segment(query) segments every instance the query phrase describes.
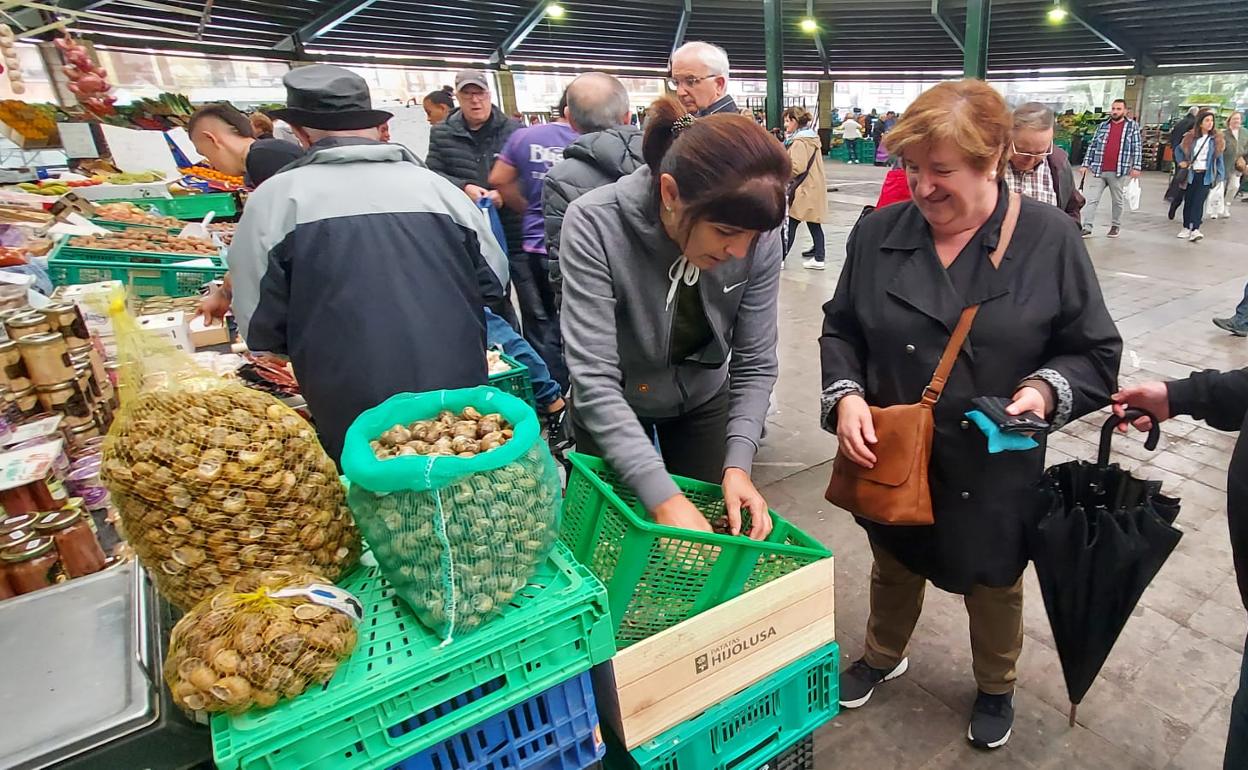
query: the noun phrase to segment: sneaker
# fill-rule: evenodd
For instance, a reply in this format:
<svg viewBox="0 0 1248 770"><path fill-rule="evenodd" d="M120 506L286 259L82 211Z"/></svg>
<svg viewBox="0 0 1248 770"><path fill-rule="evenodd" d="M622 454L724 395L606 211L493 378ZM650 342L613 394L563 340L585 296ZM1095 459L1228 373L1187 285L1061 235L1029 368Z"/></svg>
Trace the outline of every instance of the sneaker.
<svg viewBox="0 0 1248 770"><path fill-rule="evenodd" d="M1203 240L1204 236L1199 229L1191 230L1190 237L1190 241L1194 243Z"/></svg>
<svg viewBox="0 0 1248 770"><path fill-rule="evenodd" d="M814 257L814 246L807 250L802 252L801 255L804 259L809 259Z"/></svg>
<svg viewBox="0 0 1248 770"><path fill-rule="evenodd" d="M873 693L875 687L882 682L889 681L903 675L908 669L908 658L904 658L890 671L873 668L860 659L840 674L840 706L849 709L858 708L866 704Z"/></svg>
<svg viewBox="0 0 1248 770"><path fill-rule="evenodd" d="M1090 238L1093 234L1093 230L1089 227L1085 227L1082 231L1082 238Z"/></svg>
<svg viewBox="0 0 1248 770"><path fill-rule="evenodd" d="M803 261L803 266L805 269L818 270L825 270L825 264L823 260L810 258Z"/></svg>
<svg viewBox="0 0 1248 770"><path fill-rule="evenodd" d="M1108 232L1107 237L1112 238L1118 238L1120 235L1120 227L1115 225L1110 228Z"/></svg>
<svg viewBox="0 0 1248 770"><path fill-rule="evenodd" d="M1217 327L1238 337L1248 337L1248 327L1237 324L1234 318L1213 318L1212 323Z"/></svg>
<svg viewBox="0 0 1248 770"><path fill-rule="evenodd" d="M1212 220L1216 220L1220 217L1219 216L1218 214L1212 214L1208 217L1212 222Z"/></svg>
<svg viewBox="0 0 1248 770"><path fill-rule="evenodd" d="M1179 239L1188 239L1193 231L1185 228L1179 232L1176 237Z"/></svg>
<svg viewBox="0 0 1248 770"><path fill-rule="evenodd" d="M1014 718L1014 711L1012 705L1012 694L1000 695L990 695L979 691L972 712L967 737L973 746L983 749L996 749L1006 744L1010 737Z"/></svg>

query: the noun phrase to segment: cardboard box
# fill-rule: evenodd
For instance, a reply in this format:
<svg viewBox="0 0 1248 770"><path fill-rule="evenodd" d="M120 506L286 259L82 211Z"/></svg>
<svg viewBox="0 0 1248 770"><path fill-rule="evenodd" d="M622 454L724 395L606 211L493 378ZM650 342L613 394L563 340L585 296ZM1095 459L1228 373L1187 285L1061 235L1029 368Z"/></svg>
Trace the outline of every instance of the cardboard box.
<svg viewBox="0 0 1248 770"><path fill-rule="evenodd" d="M228 328L224 320L207 326L205 319L201 316L191 320L189 326L190 343L197 349L215 345L229 344L230 340Z"/></svg>
<svg viewBox="0 0 1248 770"><path fill-rule="evenodd" d="M146 332L156 335L168 337L177 348L188 353L194 353L194 348L190 339L188 322L183 311L172 311L165 313L139 316L137 320L139 327Z"/></svg>
<svg viewBox="0 0 1248 770"><path fill-rule="evenodd" d="M593 671L595 695L601 717L622 745L631 750L835 639L834 608L834 560L829 557L795 571L630 646Z"/></svg>

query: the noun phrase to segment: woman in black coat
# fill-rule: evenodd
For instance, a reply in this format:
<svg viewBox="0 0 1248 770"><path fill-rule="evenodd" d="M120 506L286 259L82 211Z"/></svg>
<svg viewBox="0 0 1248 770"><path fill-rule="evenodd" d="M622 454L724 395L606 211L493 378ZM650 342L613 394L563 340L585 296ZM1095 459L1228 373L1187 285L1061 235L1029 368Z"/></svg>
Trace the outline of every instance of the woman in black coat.
<svg viewBox="0 0 1248 770"><path fill-rule="evenodd" d="M841 705L852 708L864 705L877 684L905 673L905 650L921 609L925 583L965 595L970 621L975 676L979 689L967 737L980 748L995 748L1008 741L1013 719L1011 699L1022 640L1022 572L1027 561L1023 529L1033 509L1032 488L1044 471L1044 436L1032 450L989 454L985 435L965 417L974 396L1010 397L1012 414L1040 413L1056 427L1107 404L1115 387L1122 342L1105 306L1096 276L1077 228L1059 208L1022 198L1015 231L998 269L988 259L1000 238L1010 196L1001 178L1012 125L1007 105L991 86L971 80L940 84L922 95L887 137L890 151L903 159L914 201L880 209L857 224L834 298L826 304L821 346L823 427L838 434L842 454L868 468L890 448L877 442L869 408L919 402L964 308L980 303L980 310L935 411L935 430L929 474L935 524L916 527L879 525L862 519L875 557L865 655L841 676Z"/></svg>

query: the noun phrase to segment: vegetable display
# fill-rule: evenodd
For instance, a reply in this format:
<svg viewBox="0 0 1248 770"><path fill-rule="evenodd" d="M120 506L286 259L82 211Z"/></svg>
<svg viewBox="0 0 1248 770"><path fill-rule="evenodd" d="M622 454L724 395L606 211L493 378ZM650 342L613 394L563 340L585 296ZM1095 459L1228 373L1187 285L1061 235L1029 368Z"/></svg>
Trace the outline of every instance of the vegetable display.
<svg viewBox="0 0 1248 770"><path fill-rule="evenodd" d="M173 229L180 229L184 224L176 218L150 212L133 203L127 202L117 202L96 205L95 218L108 221L119 222L134 225Z"/></svg>
<svg viewBox="0 0 1248 770"><path fill-rule="evenodd" d="M540 435L540 423L533 409L520 400L488 386L463 390L397 395L359 416L346 435L341 466L351 483L347 501L384 574L419 619L445 641L478 627L501 612L549 554L558 533L561 486L556 465ZM459 429L465 442L471 429L479 437L481 429L514 425L510 440L474 456L408 453L380 459L371 442L390 432L389 442L396 445L414 422L420 435L445 440L442 428Z"/></svg>
<svg viewBox="0 0 1248 770"><path fill-rule="evenodd" d="M197 255L217 255L220 250L213 242L201 238L182 237L159 230L150 230L134 229L116 233L82 236L74 236L69 239L69 246L80 248Z"/></svg>
<svg viewBox="0 0 1248 770"><path fill-rule="evenodd" d="M173 628L163 673L175 703L187 711L239 713L253 707L268 708L282 699L296 697L309 687L329 680L355 647L357 639L358 601L316 574L274 570L242 576L197 604Z"/></svg>

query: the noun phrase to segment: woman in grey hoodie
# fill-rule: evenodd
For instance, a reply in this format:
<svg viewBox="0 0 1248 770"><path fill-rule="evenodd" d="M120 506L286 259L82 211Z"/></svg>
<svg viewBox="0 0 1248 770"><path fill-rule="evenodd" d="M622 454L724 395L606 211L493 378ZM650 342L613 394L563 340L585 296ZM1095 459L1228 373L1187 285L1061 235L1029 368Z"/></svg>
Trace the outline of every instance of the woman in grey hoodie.
<svg viewBox="0 0 1248 770"><path fill-rule="evenodd" d="M782 253L779 226L783 222L790 162L782 146L751 120L732 113L694 119L671 97L658 100L649 110L643 148L646 165L615 183L582 196L569 207L563 225L561 267L564 277L562 328L574 395L573 426L579 450L604 457L659 523L709 531L710 525L670 479L670 473L722 484L732 532L740 533L742 506L752 512L750 537L764 539L772 527L766 504L749 477L777 373L777 301Z"/></svg>

